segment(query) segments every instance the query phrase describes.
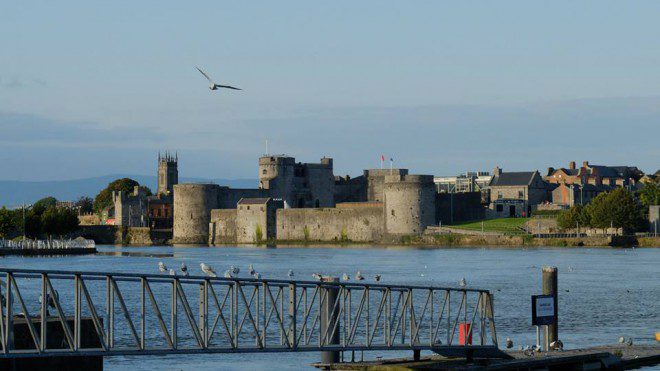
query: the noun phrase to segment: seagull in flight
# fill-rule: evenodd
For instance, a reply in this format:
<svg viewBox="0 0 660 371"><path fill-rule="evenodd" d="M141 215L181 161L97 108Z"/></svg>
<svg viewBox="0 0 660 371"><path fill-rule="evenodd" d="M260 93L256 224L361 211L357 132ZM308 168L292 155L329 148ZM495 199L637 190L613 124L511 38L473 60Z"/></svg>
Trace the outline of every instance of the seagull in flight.
<svg viewBox="0 0 660 371"><path fill-rule="evenodd" d="M242 90L242 89L235 87L227 85L221 85L217 84L203 71L198 67L195 68L210 82L209 89L212 90L218 90L218 88L224 88L236 90Z"/></svg>

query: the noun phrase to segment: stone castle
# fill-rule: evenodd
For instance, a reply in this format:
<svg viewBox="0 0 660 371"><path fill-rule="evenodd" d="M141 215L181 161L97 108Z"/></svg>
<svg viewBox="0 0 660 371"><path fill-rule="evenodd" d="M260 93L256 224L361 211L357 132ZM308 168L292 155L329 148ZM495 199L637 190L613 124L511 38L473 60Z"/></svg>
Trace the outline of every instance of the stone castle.
<svg viewBox="0 0 660 371"><path fill-rule="evenodd" d="M431 175L410 175L407 169L377 169L365 170L362 175L354 178L335 176L333 172L333 159L324 157L317 163L297 163L293 157L282 155L270 155L259 158L259 178L258 189L239 189L213 184L176 184L177 175L162 177L173 180L171 191L173 198L173 244L186 244L256 243L267 240L348 241L363 242L378 241L387 236L421 234L427 227L438 223L436 216L437 193ZM168 174L159 165L159 194L161 190L161 173ZM169 188L169 184L163 184L162 189Z"/></svg>

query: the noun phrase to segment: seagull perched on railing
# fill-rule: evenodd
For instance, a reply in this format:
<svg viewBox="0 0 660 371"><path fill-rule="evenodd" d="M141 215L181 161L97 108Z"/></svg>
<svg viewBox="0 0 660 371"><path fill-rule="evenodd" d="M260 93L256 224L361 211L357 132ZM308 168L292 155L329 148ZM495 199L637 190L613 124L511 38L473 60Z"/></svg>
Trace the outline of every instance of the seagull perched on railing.
<svg viewBox="0 0 660 371"><path fill-rule="evenodd" d="M350 276L346 273L344 273L341 278L342 281L348 281L350 280Z"/></svg>
<svg viewBox="0 0 660 371"><path fill-rule="evenodd" d="M216 90L219 88L224 88L236 90L242 90L242 89L227 85L221 85L217 84L203 71L198 67L195 68L208 80L210 84L209 87L210 90Z"/></svg>
<svg viewBox="0 0 660 371"><path fill-rule="evenodd" d="M289 269L287 273L287 275L289 279L293 279L295 274L294 275L294 271L291 269Z"/></svg>
<svg viewBox="0 0 660 371"><path fill-rule="evenodd" d="M381 278L381 275L377 274L374 276L374 280L377 282L380 282Z"/></svg>
<svg viewBox="0 0 660 371"><path fill-rule="evenodd" d="M359 281L365 280L364 279L364 278L359 270L358 270L355 275L355 279Z"/></svg>
<svg viewBox="0 0 660 371"><path fill-rule="evenodd" d="M169 269L169 275L172 276L176 276L176 271L173 269Z"/></svg>
<svg viewBox="0 0 660 371"><path fill-rule="evenodd" d="M239 274L240 270L241 269L233 265L231 265L230 268L232 274L237 275Z"/></svg>
<svg viewBox="0 0 660 371"><path fill-rule="evenodd" d="M229 269L224 272L224 278L233 278L232 274L230 269Z"/></svg>
<svg viewBox="0 0 660 371"><path fill-rule="evenodd" d="M319 273L313 273L312 276L315 280L319 280L319 282L322 278L322 275Z"/></svg>
<svg viewBox="0 0 660 371"><path fill-rule="evenodd" d="M513 342L508 336L506 339L506 347L507 349L511 349L513 346Z"/></svg>
<svg viewBox="0 0 660 371"><path fill-rule="evenodd" d="M461 278L461 280L459 282L459 286L462 287L466 287L467 285L465 278Z"/></svg>
<svg viewBox="0 0 660 371"><path fill-rule="evenodd" d="M253 275L257 272L254 269L252 264L251 263L248 267L248 274Z"/></svg>
<svg viewBox="0 0 660 371"><path fill-rule="evenodd" d="M251 275L256 279L261 279L261 274L257 272L255 272Z"/></svg>
<svg viewBox="0 0 660 371"><path fill-rule="evenodd" d="M217 277L217 276L214 270L209 266L204 263L200 263L200 267L202 271L202 272L211 277Z"/></svg>
<svg viewBox="0 0 660 371"><path fill-rule="evenodd" d="M168 271L166 265L161 261L159 262L158 263L158 268L161 273L164 273Z"/></svg>
<svg viewBox="0 0 660 371"><path fill-rule="evenodd" d="M183 262L182 261L180 269L184 276L188 276L189 275L188 273L188 269L185 263Z"/></svg>

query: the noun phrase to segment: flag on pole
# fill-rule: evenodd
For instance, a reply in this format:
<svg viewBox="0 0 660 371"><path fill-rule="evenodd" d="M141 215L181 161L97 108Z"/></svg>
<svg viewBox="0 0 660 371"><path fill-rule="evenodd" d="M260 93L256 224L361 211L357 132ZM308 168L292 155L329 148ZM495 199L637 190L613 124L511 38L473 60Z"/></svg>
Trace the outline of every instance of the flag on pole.
<svg viewBox="0 0 660 371"><path fill-rule="evenodd" d="M381 155L381 162L380 166L381 165L380 167L382 170L383 166L385 159L384 155Z"/></svg>

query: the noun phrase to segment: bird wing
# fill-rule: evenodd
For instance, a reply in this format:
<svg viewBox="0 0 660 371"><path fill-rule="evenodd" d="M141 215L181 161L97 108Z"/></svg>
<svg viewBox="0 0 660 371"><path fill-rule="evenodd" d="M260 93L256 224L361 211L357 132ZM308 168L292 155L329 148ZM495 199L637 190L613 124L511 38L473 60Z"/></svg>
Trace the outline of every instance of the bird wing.
<svg viewBox="0 0 660 371"><path fill-rule="evenodd" d="M214 81L203 71L198 67L196 66L195 68L203 75L204 75L209 82L214 85L215 85Z"/></svg>
<svg viewBox="0 0 660 371"><path fill-rule="evenodd" d="M231 86L225 85L221 85L215 84L216 87L225 88L236 90L242 90L242 89Z"/></svg>

